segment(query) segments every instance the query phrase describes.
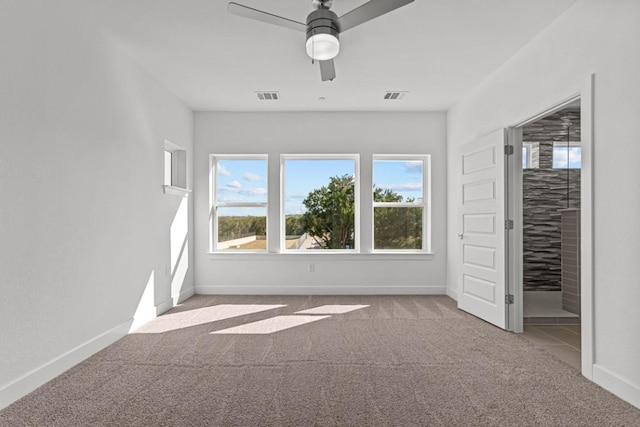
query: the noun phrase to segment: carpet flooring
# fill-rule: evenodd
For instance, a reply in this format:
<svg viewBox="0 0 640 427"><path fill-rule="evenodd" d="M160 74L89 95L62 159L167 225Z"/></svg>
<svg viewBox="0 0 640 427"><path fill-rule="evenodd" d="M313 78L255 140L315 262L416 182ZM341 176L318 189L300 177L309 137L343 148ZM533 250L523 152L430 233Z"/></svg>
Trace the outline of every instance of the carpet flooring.
<svg viewBox="0 0 640 427"><path fill-rule="evenodd" d="M196 296L86 360L0 412L0 426L600 426L640 426L640 411L582 377L579 372L516 334L505 332L458 310L454 301L444 296L286 296Z"/></svg>

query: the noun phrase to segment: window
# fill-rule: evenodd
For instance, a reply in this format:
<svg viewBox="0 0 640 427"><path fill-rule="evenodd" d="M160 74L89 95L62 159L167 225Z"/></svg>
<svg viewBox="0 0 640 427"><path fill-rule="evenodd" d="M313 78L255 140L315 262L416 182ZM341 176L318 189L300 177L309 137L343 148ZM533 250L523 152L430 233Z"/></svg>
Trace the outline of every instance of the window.
<svg viewBox="0 0 640 427"><path fill-rule="evenodd" d="M429 251L429 200L430 196L428 176L429 170L429 156L373 156L373 251Z"/></svg>
<svg viewBox="0 0 640 427"><path fill-rule="evenodd" d="M248 252L267 252L267 214L268 210L267 173L267 155L235 155L233 156L211 156L211 177L212 181L211 208L211 251Z"/></svg>
<svg viewBox="0 0 640 427"><path fill-rule="evenodd" d="M170 194L182 196L187 192L187 152L179 146L168 141L165 141L164 152L164 189L166 194Z"/></svg>
<svg viewBox="0 0 640 427"><path fill-rule="evenodd" d="M357 251L359 234L359 186L358 182L359 162L358 155L305 155L301 156L283 155L281 159L282 186L281 251L294 251L320 250L329 251Z"/></svg>
<svg viewBox="0 0 640 427"><path fill-rule="evenodd" d="M522 165L523 169L535 168L539 168L539 158L540 146L539 142L523 142L522 151Z"/></svg>
<svg viewBox="0 0 640 427"><path fill-rule="evenodd" d="M566 169L581 169L581 146L579 142L561 142L555 141L553 147L553 168Z"/></svg>

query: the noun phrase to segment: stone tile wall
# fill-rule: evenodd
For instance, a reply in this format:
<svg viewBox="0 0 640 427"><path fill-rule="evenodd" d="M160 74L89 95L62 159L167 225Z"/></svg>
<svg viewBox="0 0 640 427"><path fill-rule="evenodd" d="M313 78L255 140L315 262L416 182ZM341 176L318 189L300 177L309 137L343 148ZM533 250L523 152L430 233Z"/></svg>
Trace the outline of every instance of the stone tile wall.
<svg viewBox="0 0 640 427"><path fill-rule="evenodd" d="M580 252L581 237L580 230L580 209L569 209L561 212L561 250L562 266L561 270L562 282L562 308L565 310L575 314L580 314L580 265L581 267Z"/></svg>
<svg viewBox="0 0 640 427"><path fill-rule="evenodd" d="M580 120L579 111L562 111L538 121L523 128L523 142L539 142L539 168L523 170L523 249L524 291L562 291L561 279L561 209L580 207L580 169L552 169L553 141L567 141L567 124L569 124L569 141L580 141ZM567 179L570 185L567 190Z"/></svg>

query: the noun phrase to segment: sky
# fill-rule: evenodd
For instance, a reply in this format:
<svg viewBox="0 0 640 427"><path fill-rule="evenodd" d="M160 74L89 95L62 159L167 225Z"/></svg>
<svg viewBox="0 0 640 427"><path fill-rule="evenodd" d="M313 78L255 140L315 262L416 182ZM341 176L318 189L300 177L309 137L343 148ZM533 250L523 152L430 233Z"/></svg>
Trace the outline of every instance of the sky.
<svg viewBox="0 0 640 427"><path fill-rule="evenodd" d="M422 200L423 196L423 161L377 160L373 161L373 182L375 187L392 190L402 196L405 202L408 198L412 198L416 201Z"/></svg>
<svg viewBox="0 0 640 427"><path fill-rule="evenodd" d="M581 168L581 146L570 146L567 150L567 146L553 146L553 162L552 167L562 169L567 168L576 169ZM523 147L522 155L523 168L527 168L527 158L526 158L528 151Z"/></svg>
<svg viewBox="0 0 640 427"><path fill-rule="evenodd" d="M305 212L303 201L312 190L328 185L332 176L355 175L355 160L285 160L284 169L284 187L285 209L286 215L301 214Z"/></svg>
<svg viewBox="0 0 640 427"><path fill-rule="evenodd" d="M254 160L234 159L221 159L217 161L216 192L218 202L240 202L263 203L267 203L267 160L258 159ZM266 216L266 208L262 207L224 207L219 209L218 216Z"/></svg>
<svg viewBox="0 0 640 427"><path fill-rule="evenodd" d="M284 165L284 187L285 211L287 215L305 213L303 201L311 191L327 185L333 176L351 175L355 174L355 161L350 159L327 159L299 160L287 159ZM267 160L219 159L217 163L216 187L218 202L267 202ZM423 196L422 161L375 160L373 164L373 180L377 187L394 190L405 198L412 197L419 201ZM221 208L218 215L266 215L265 208L234 208Z"/></svg>
<svg viewBox="0 0 640 427"><path fill-rule="evenodd" d="M581 147L568 147L570 148L559 146L555 146L553 149L553 168L567 168L567 164L569 168L581 168Z"/></svg>

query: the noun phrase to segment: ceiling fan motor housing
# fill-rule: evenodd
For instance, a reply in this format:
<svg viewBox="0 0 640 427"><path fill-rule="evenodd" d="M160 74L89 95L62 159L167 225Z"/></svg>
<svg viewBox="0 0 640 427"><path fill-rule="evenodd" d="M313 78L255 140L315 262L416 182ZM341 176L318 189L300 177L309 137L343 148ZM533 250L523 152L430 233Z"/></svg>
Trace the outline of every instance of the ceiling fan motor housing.
<svg viewBox="0 0 640 427"><path fill-rule="evenodd" d="M309 14L307 18L307 34L306 36L307 40L314 35L323 34L328 34L333 36L337 39L339 39L339 30L336 22L338 18L335 13L328 9L320 8Z"/></svg>

